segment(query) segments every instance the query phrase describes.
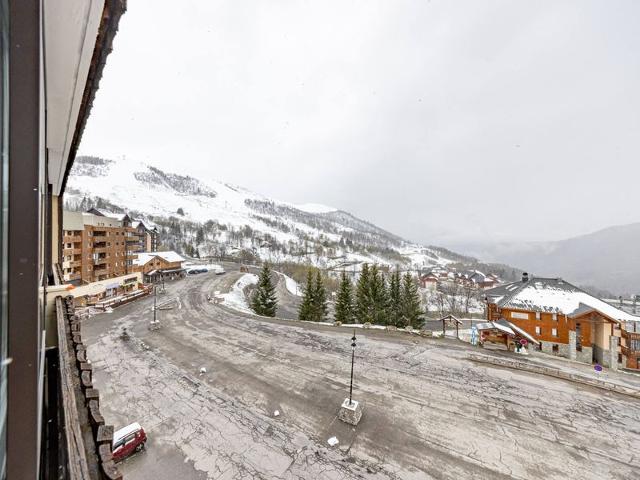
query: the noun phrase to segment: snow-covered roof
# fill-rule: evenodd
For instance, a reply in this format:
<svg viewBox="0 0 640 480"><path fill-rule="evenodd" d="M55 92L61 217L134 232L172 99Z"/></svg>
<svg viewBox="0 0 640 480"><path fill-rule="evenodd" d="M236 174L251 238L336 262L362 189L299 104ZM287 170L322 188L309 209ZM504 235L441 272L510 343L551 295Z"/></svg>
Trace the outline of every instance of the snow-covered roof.
<svg viewBox="0 0 640 480"><path fill-rule="evenodd" d="M502 308L509 308L543 312L561 313L570 316L575 316L594 310L615 321L640 321L640 317L629 314L618 308L606 302L591 295L577 287L559 278L547 278L533 277L527 281L514 282L485 291L488 299Z"/></svg>
<svg viewBox="0 0 640 480"><path fill-rule="evenodd" d="M484 330L491 330L495 329L514 337L519 336L526 338L531 343L539 344L540 342L528 333L514 324L503 319L496 321L492 321L481 323L476 325L476 327L479 331Z"/></svg>
<svg viewBox="0 0 640 480"><path fill-rule="evenodd" d="M150 261L153 257L159 257L170 263L179 262L185 261L186 260L177 253L173 251L164 251L160 252L137 252L137 258L133 260L134 265L140 266L144 265Z"/></svg>

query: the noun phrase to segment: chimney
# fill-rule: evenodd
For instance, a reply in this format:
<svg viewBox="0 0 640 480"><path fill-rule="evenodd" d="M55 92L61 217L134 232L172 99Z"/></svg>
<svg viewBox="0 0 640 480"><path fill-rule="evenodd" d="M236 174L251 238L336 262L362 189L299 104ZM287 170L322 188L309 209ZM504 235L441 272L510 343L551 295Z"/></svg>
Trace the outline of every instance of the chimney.
<svg viewBox="0 0 640 480"><path fill-rule="evenodd" d="M528 282L529 278L529 276L527 272L523 272L522 277L522 282L524 283Z"/></svg>

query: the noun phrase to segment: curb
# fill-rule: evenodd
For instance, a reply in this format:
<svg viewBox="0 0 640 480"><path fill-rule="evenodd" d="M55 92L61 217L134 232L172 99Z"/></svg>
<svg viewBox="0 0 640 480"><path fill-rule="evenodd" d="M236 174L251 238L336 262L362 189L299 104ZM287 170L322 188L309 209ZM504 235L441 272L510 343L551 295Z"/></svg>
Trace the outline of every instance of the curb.
<svg viewBox="0 0 640 480"><path fill-rule="evenodd" d="M492 357L471 353L468 357L469 360L480 363L488 364L545 375L565 380L576 383L590 386L609 391L629 396L636 399L640 400L640 390L604 381L591 378L580 374L568 373L562 370L555 368L535 365L520 361Z"/></svg>

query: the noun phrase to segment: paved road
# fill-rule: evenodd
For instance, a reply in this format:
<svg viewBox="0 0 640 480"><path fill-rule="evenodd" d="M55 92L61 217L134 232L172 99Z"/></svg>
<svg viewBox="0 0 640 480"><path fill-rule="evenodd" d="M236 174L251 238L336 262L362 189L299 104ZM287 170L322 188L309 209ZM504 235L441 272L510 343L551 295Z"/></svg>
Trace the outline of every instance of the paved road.
<svg viewBox="0 0 640 480"><path fill-rule="evenodd" d="M167 284L166 298L180 297L181 308L159 312L163 328L152 333L147 329L152 299L144 299L86 321L83 327L106 421L119 427L138 420L147 429L150 440L146 451L123 462L122 469L127 479L385 479L464 478L627 479L636 477L640 467L640 404L630 398L536 375L475 364L465 359L470 347L447 340L436 340L382 331L359 332L354 397L365 405L364 418L355 430L336 419L338 407L348 392L350 330L284 321L270 321L232 312L206 302L207 292L228 289L241 274L231 271L226 276L200 275ZM124 325L132 332L132 339L125 343L117 336ZM331 449L326 439L336 435L341 444Z"/></svg>

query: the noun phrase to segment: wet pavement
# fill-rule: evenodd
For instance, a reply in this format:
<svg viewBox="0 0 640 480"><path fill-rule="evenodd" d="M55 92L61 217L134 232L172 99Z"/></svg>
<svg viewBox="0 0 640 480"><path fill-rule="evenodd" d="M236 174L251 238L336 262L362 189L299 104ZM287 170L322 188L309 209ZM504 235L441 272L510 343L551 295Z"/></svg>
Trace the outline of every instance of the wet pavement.
<svg viewBox="0 0 640 480"><path fill-rule="evenodd" d="M126 479L361 479L467 478L634 479L640 467L640 403L627 397L539 375L476 364L465 358L473 348L452 340L428 339L396 332L359 330L353 397L364 404L364 417L356 429L337 420L338 407L348 394L351 331L342 328L278 320L260 319L208 303L205 298L215 290L227 291L242 274L232 271L222 276L204 274L169 283L161 301L180 297L180 308L158 311L162 329L148 331L153 299L147 298L84 321L83 334L94 369L94 383L101 392L101 408L107 422L118 428L136 420L144 426L150 439L146 450L120 464ZM130 341L120 340L119 333L125 325L131 334ZM331 448L326 442L335 435L341 443Z"/></svg>

